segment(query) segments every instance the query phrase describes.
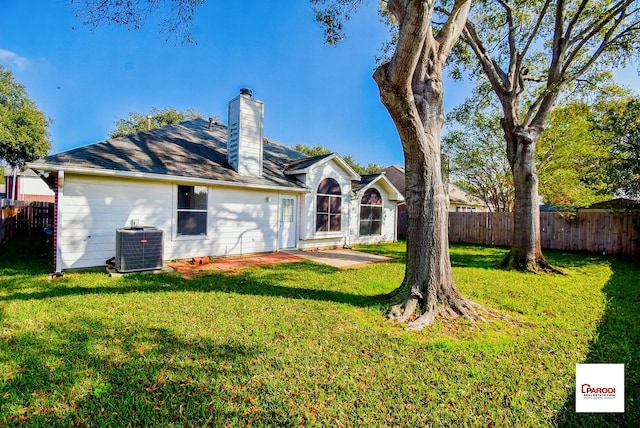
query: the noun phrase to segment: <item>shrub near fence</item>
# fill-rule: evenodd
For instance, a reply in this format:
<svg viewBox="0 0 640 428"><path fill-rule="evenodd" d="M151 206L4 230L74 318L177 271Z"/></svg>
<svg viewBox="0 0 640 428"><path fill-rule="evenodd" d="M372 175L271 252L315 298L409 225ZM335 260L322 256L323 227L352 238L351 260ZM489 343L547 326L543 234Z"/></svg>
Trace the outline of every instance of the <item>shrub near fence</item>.
<svg viewBox="0 0 640 428"><path fill-rule="evenodd" d="M541 244L543 249L597 252L611 254L640 255L640 213L577 212L573 213L543 212L541 216ZM449 241L476 244L507 246L512 245L513 225L513 213L474 212L449 213Z"/></svg>

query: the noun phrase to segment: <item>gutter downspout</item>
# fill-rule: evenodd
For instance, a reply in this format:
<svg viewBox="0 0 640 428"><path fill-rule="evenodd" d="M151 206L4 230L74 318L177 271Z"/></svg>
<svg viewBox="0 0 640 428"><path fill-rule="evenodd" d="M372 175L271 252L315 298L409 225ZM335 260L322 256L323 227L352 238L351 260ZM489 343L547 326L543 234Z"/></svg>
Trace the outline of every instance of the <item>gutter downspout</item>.
<svg viewBox="0 0 640 428"><path fill-rule="evenodd" d="M62 201L64 193L63 186L64 188L64 171L58 171L57 180L55 188L55 196L54 231L53 235L54 245L54 265L56 274L62 274L62 249L60 244L62 220L61 218L62 210Z"/></svg>

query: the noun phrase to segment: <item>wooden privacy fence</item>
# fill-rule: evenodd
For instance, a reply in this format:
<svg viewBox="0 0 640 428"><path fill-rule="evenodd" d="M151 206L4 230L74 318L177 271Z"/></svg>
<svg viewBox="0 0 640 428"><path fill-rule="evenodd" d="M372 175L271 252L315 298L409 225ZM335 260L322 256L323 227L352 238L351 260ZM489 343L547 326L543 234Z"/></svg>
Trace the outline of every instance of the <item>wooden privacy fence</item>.
<svg viewBox="0 0 640 428"><path fill-rule="evenodd" d="M640 212L626 213L592 212L562 213L544 211L541 215L541 244L544 249L597 252L611 254L640 255ZM502 246L512 246L513 222L513 213L473 212L449 212L449 241Z"/></svg>
<svg viewBox="0 0 640 428"><path fill-rule="evenodd" d="M54 203L42 202L20 203L15 203L1 205L0 243L6 241L15 236L22 236L43 235L47 226L53 224L54 207Z"/></svg>

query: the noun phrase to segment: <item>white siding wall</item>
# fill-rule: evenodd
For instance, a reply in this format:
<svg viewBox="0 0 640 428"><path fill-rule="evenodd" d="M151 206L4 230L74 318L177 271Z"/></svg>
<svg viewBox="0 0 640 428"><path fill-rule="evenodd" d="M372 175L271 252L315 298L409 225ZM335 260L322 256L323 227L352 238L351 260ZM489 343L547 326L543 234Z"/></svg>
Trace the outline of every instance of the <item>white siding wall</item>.
<svg viewBox="0 0 640 428"><path fill-rule="evenodd" d="M59 259L62 269L67 269L103 266L106 260L115 256L116 229L128 226L135 220L141 226L153 226L164 230L164 260L190 258L196 256L223 256L278 251L279 192L255 191L239 188L209 187L208 194L207 236L176 236L177 183L94 177L65 174L60 216ZM351 182L345 172L333 162L327 162L314 170L304 179L313 192L300 195L298 201L298 248L309 249L360 243L391 241L395 240L395 202L385 199L386 192L381 188L377 188L384 197L382 236L359 237L359 198L351 200ZM315 232L315 192L321 180L329 176L340 183L343 198L341 232Z"/></svg>
<svg viewBox="0 0 640 428"><path fill-rule="evenodd" d="M132 220L138 220L141 226L153 226L163 229L166 235L171 230L172 212L172 186L168 184L162 185L148 181L107 179L66 174L64 183L60 217L60 229L59 245L61 249L61 269L79 268L104 265L106 260L115 255L115 247L116 229L130 225Z"/></svg>
<svg viewBox="0 0 640 428"><path fill-rule="evenodd" d="M209 232L213 240L213 255L232 255L273 251L277 251L278 215L278 194L256 191L222 189L221 188L212 190L209 219L210 223Z"/></svg>
<svg viewBox="0 0 640 428"><path fill-rule="evenodd" d="M66 174L65 178L61 217L61 233L59 243L61 250L61 269L67 269L103 266L106 260L115 256L116 229L131 225L132 220L136 220L140 226L153 226L164 230L164 260L202 256L220 256L272 251L277 251L278 215L278 192L252 191L241 189L209 188L208 199L207 236L176 236L177 184L135 180L109 179Z"/></svg>

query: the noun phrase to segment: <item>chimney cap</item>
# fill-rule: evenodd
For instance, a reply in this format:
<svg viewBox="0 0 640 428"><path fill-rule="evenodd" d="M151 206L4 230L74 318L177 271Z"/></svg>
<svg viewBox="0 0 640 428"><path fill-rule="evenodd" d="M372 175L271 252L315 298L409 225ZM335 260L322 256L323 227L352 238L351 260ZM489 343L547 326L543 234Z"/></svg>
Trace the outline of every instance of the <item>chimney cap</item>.
<svg viewBox="0 0 640 428"><path fill-rule="evenodd" d="M252 89L248 88L241 88L240 90L240 94L243 95L249 95L247 96L252 97Z"/></svg>

